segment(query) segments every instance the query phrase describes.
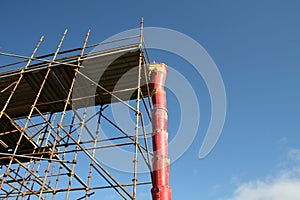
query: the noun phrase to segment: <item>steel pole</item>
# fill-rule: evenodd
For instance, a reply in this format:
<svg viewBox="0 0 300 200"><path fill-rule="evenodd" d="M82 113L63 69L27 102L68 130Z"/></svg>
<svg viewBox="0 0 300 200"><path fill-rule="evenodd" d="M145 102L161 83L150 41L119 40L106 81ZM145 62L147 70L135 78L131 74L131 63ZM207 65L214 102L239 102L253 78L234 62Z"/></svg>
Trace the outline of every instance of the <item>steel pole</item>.
<svg viewBox="0 0 300 200"><path fill-rule="evenodd" d="M168 111L166 105L166 93L164 88L168 67L163 63L155 63L150 64L149 68L151 75L152 92L151 93L152 97L152 101L153 107L151 111L152 117L152 141L153 145L152 176L152 181L153 187L151 190L153 200L171 200L171 189L169 185L169 172L170 160L168 156L168 134L167 130L168 118Z"/></svg>

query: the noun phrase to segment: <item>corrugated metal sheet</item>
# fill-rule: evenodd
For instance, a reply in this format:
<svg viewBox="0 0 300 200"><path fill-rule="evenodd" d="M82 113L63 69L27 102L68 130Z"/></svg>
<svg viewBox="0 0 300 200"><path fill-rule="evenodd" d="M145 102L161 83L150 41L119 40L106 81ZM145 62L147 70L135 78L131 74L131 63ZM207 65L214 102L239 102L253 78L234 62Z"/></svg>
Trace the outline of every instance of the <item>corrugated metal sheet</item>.
<svg viewBox="0 0 300 200"><path fill-rule="evenodd" d="M109 104L117 101L117 99L112 97L107 91L112 92L121 99L125 101L136 98L137 94L138 73L138 69L141 50L137 43L116 48L104 50L87 54L80 61L82 66L79 71L106 89L106 91L98 87L80 74L77 75L74 88L72 92L72 98L71 100L73 107L78 108L89 106L105 104ZM42 112L58 112L62 111L73 79L75 74L75 70L78 63L79 55L67 57L55 60L61 64L55 63L51 66L51 71L45 84L36 107ZM5 112L11 118L20 118L27 116L35 99L46 74L48 63L41 62L30 66L24 71L24 75ZM2 110L14 86L14 82L16 82L20 76L21 70L12 71L0 73L0 91L4 90L0 95L0 109ZM21 133L16 128L8 118L4 114L0 120L0 139L7 144L10 148L14 148L17 141ZM36 148L34 143L32 143L28 137L23 137L22 142L22 148L19 148L20 154L25 148L27 153L32 152ZM143 95L148 97L144 70L141 79ZM4 152L8 150L0 146L0 151ZM6 132L10 132L14 134L2 134ZM71 109L70 105L67 109Z"/></svg>
<svg viewBox="0 0 300 200"><path fill-rule="evenodd" d="M79 71L87 76L92 80L100 85L110 92L117 91L116 95L125 101L136 98L136 94L135 89L137 88L138 76L138 70L140 51L138 45L131 45L117 49L101 51L88 54L81 60L82 66ZM43 89L39 99L37 108L42 112L57 112L62 111L69 89L75 73L75 67L69 65L59 64L53 64L50 74ZM27 116L41 85L47 70L47 63L40 63L40 65L29 66L25 72L20 84L5 112L12 118ZM111 97L108 93L91 82L79 74L76 79L72 97L76 108L94 105L116 103L116 99ZM11 72L0 73L0 91L7 87L18 79L20 75L20 71L13 71ZM11 92L12 86L1 94L0 104L0 108L2 108ZM58 62L77 65L78 57L71 58L62 58ZM144 85L142 88L144 96L148 96L146 87ZM145 85L144 71L141 78L142 84Z"/></svg>

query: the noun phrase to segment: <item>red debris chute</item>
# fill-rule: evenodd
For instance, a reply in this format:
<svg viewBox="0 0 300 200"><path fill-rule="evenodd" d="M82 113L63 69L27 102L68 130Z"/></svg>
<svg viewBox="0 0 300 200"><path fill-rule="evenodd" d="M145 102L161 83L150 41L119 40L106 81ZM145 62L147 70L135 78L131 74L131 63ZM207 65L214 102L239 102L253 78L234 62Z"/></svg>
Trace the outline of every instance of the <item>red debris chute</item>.
<svg viewBox="0 0 300 200"><path fill-rule="evenodd" d="M153 200L171 200L171 189L169 185L169 172L170 160L168 156L168 134L167 130L168 120L168 111L166 107L166 93L164 88L168 67L163 63L158 63L154 62L149 65L149 69L151 74L152 92L151 91L153 108L151 112L152 114L152 136L153 150L154 154L152 163L153 167L152 172L152 181L153 187L151 190Z"/></svg>

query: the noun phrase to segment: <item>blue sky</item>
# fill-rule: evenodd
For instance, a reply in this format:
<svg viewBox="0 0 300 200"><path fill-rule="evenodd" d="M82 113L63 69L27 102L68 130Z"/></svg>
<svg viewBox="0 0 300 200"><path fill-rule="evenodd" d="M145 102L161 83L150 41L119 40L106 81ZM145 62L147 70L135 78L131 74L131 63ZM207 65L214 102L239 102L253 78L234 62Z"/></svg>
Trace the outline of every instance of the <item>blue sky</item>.
<svg viewBox="0 0 300 200"><path fill-rule="evenodd" d="M210 55L218 67L224 82L227 98L227 114L224 128L220 139L212 152L201 161L197 156L209 123L210 115L210 103L208 91L201 76L196 76L185 61L165 52L160 53L153 51L153 59L165 62L179 71L188 79L195 89L201 110L200 126L195 139L190 147L181 158L171 164L171 184L174 199L216 199L229 200L287 199L291 200L300 198L299 188L300 182L300 95L299 91L300 79L300 25L300 2L295 0L281 1L277 0L247 1L216 1L177 1L113 1L102 3L98 1L2 1L0 9L1 24L0 31L0 51L25 55L29 55L41 35L46 35L39 54L53 52L65 28L69 29L68 38L64 44L65 49L80 46L88 28L92 31L89 44L97 43L119 32L138 27L140 18L145 17L145 26L164 27L184 33L202 45ZM178 112L174 95L168 94L169 108ZM172 139L172 131L176 132L178 117L170 118L170 136ZM190 123L198 123L188 116L180 116L190 120ZM6 62L5 58L1 57L1 63Z"/></svg>

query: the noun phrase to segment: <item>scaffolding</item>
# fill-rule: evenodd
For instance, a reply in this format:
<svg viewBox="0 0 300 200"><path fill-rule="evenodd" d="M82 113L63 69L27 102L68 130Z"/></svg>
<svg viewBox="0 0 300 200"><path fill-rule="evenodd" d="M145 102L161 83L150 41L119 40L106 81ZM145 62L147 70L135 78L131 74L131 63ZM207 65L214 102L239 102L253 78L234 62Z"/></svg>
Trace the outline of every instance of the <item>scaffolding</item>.
<svg viewBox="0 0 300 200"><path fill-rule="evenodd" d="M151 150L151 134L146 129L146 125L151 122L151 114L152 104L150 100L151 85L149 79L147 66L150 62L143 38L143 20L141 20L140 34L97 44L88 45L90 30L86 35L82 47L62 51L62 46L67 33L67 29L63 34L55 52L47 55L35 56L44 38L43 35L29 57L0 52L1 56L20 59L17 61L2 65L0 75L0 167L0 199L91 199L98 197L99 191L110 191L113 195L111 199L137 199L138 192L137 187L146 187L149 192L152 182L152 164L153 154ZM132 167L132 172L120 173L98 159L100 152L117 148L131 151L133 156L126 158ZM119 104L126 108L132 119L133 127L132 131L124 130L113 118L110 107L114 104ZM139 174L138 168L142 164L148 168L148 174ZM105 138L101 133L104 128L109 130Z"/></svg>

